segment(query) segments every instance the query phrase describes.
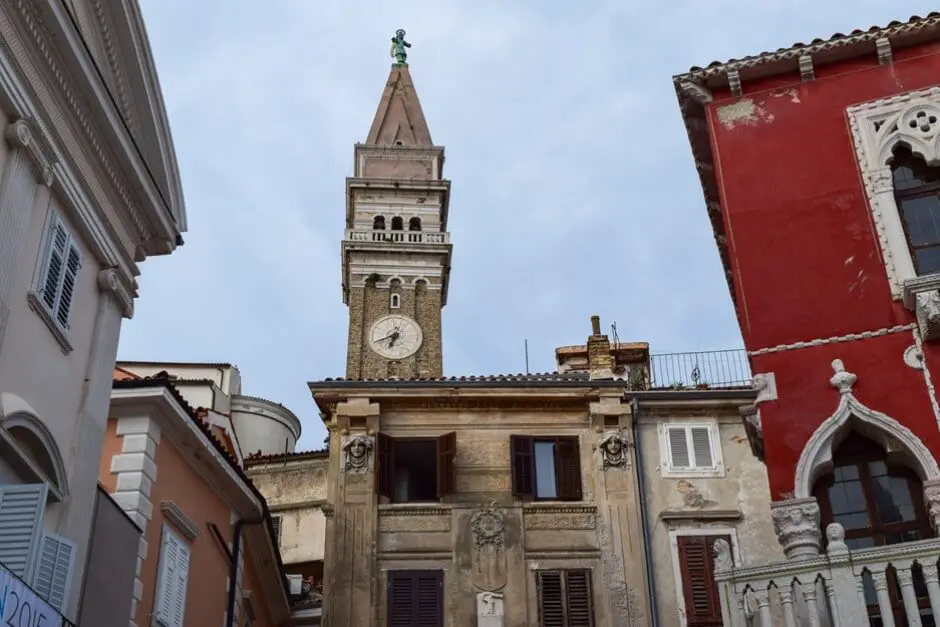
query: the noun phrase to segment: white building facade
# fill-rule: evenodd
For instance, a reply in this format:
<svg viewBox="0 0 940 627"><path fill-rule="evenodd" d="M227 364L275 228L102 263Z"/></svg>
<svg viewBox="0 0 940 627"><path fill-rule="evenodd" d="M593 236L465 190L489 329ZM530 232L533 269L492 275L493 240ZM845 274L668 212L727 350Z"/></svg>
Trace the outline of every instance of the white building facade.
<svg viewBox="0 0 940 627"><path fill-rule="evenodd" d="M65 0L15 0L0 4L0 258L0 560L3 576L25 586L73 623L77 614L97 494L97 481L121 321L133 315L138 263L150 256L168 254L181 244L186 218L172 142L143 22L137 1Z"/></svg>

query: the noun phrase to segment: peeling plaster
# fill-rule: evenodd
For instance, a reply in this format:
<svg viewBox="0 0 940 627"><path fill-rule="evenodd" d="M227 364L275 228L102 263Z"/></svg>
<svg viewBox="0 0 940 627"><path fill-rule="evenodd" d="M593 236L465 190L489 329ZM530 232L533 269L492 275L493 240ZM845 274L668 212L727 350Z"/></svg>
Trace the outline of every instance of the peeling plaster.
<svg viewBox="0 0 940 627"><path fill-rule="evenodd" d="M682 495L684 507L699 509L717 505L715 501L708 500L696 486L685 480L681 480L677 482L677 491Z"/></svg>
<svg viewBox="0 0 940 627"><path fill-rule="evenodd" d="M763 101L756 102L752 99L748 98L744 98L733 103L721 106L717 108L718 121L727 129L731 129L738 124L742 124L754 126L760 122L769 123L774 120L774 116L763 107Z"/></svg>
<svg viewBox="0 0 940 627"><path fill-rule="evenodd" d="M800 104L801 102L798 91L792 87L788 89L778 90L771 92L771 96L777 98L788 97L791 103Z"/></svg>

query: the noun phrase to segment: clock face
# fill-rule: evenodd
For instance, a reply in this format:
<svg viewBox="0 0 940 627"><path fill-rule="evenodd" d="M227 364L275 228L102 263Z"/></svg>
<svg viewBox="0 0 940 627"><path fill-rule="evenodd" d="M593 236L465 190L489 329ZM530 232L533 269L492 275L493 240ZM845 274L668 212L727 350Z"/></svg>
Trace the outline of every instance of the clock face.
<svg viewBox="0 0 940 627"><path fill-rule="evenodd" d="M392 314L381 317L372 325L369 336L370 346L374 352L388 359L402 359L413 355L420 347L424 336L417 322L406 316L399 314Z"/></svg>

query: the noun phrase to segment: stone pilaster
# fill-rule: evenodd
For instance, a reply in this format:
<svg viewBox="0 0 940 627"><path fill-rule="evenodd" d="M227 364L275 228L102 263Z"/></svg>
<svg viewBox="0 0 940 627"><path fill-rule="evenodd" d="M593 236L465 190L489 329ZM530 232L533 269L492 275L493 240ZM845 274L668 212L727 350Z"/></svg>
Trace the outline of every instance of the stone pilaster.
<svg viewBox="0 0 940 627"><path fill-rule="evenodd" d="M28 226L37 183L41 182L48 186L52 181L52 171L44 149L29 122L23 118L5 127L4 136L10 149L0 182L0 345L2 345L12 294L13 282L17 267L17 263Z"/></svg>
<svg viewBox="0 0 940 627"><path fill-rule="evenodd" d="M932 479L924 482L923 486L925 507L926 507L930 523L935 532L940 532L940 479Z"/></svg>
<svg viewBox="0 0 940 627"><path fill-rule="evenodd" d="M771 515L775 532L787 558L791 560L799 560L819 555L821 546L820 511L815 498L809 497L775 502L771 503Z"/></svg>

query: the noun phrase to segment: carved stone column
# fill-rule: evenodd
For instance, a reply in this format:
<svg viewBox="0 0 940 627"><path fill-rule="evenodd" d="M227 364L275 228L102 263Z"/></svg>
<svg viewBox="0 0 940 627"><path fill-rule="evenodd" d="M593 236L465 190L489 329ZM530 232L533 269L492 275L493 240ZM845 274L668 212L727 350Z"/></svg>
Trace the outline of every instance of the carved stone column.
<svg viewBox="0 0 940 627"><path fill-rule="evenodd" d="M810 497L776 502L771 503L771 514L775 532L787 558L793 560L805 559L819 555L821 547L820 512L815 498Z"/></svg>
<svg viewBox="0 0 940 627"><path fill-rule="evenodd" d="M17 263L28 226L37 183L49 186L52 182L52 170L44 149L29 122L23 118L5 127L4 136L10 148L0 181L0 345L2 345L12 294L13 282L17 267Z"/></svg>
<svg viewBox="0 0 940 627"><path fill-rule="evenodd" d="M923 486L925 507L926 507L930 523L935 532L940 533L940 479L935 479L924 482Z"/></svg>
<svg viewBox="0 0 940 627"><path fill-rule="evenodd" d="M338 404L333 414L330 469L329 473L330 491L329 497L331 513L327 520L324 572L324 626L374 625L378 597L376 559L377 529L377 501L375 491L375 438L379 424L379 405L366 398L353 398Z"/></svg>

